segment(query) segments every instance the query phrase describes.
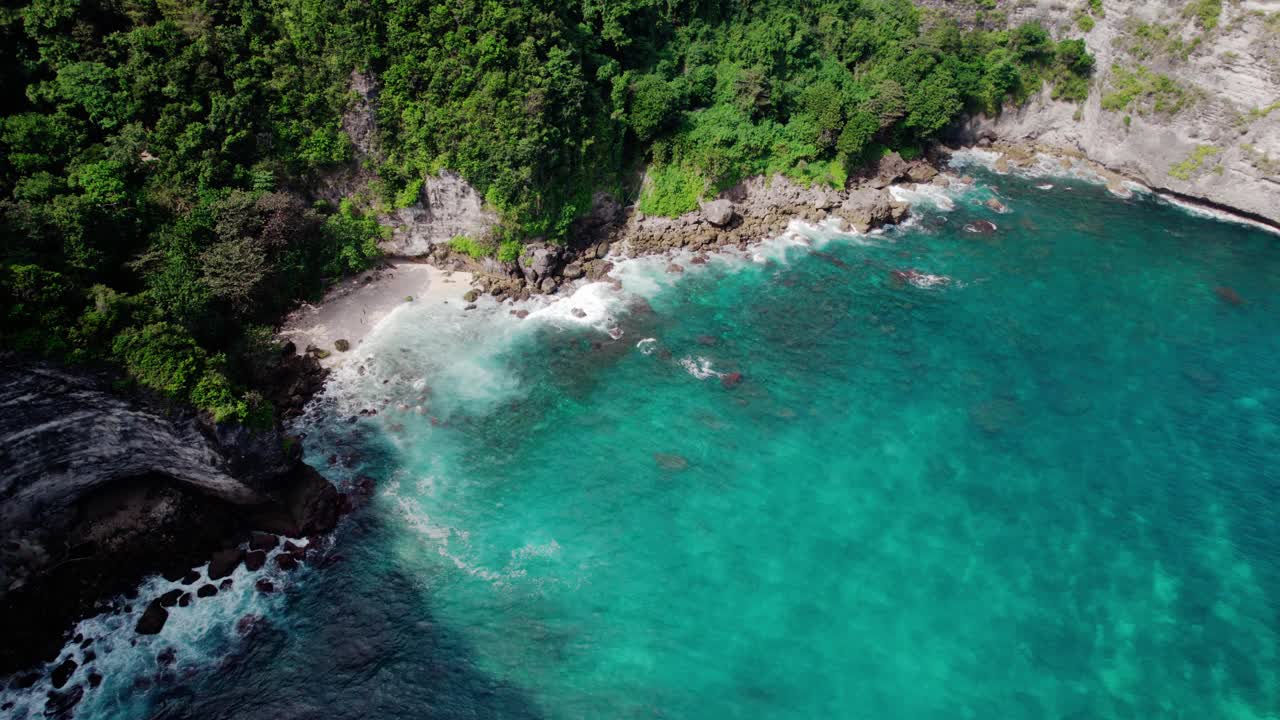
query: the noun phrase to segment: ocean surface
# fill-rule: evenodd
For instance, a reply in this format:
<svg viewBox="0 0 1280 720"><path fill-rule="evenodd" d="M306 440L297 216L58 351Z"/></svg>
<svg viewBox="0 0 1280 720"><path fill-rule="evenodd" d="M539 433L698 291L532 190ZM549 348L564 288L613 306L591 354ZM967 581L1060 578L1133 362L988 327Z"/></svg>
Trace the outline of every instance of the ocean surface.
<svg viewBox="0 0 1280 720"><path fill-rule="evenodd" d="M242 567L233 591L175 610L163 634L131 647L130 616L86 621L105 680L78 705L79 718L530 718L1073 720L1100 719L1277 720L1280 708L1280 236L1197 216L1142 193L1123 200L1080 178L1001 176L972 167L973 187L904 195L916 204L908 226L858 238L803 225L750 251L666 272L667 259L627 261L615 272L622 289L596 283L521 320L491 301L476 310L406 303L364 344L301 423L311 460L337 482L370 496L297 574L275 576L278 592L263 596ZM969 232L980 219L995 223L995 233ZM982 204L994 196L1009 208L1000 214Z"/></svg>

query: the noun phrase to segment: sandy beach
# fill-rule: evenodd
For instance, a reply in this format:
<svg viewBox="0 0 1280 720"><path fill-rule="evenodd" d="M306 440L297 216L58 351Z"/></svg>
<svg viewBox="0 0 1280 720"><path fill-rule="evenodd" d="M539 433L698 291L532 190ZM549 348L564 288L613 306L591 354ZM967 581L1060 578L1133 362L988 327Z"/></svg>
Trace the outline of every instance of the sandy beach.
<svg viewBox="0 0 1280 720"><path fill-rule="evenodd" d="M397 307L407 302L436 304L445 303L457 304L460 311L465 304L463 296L470 288L471 274L464 272L447 272L427 264L402 261L391 261L378 268L361 273L333 286L319 304L305 303L287 316L278 334L279 339L293 341L300 352L311 345L330 353L320 361L325 367L337 367L352 354L381 320ZM350 345L346 352L336 350L338 340L346 340Z"/></svg>

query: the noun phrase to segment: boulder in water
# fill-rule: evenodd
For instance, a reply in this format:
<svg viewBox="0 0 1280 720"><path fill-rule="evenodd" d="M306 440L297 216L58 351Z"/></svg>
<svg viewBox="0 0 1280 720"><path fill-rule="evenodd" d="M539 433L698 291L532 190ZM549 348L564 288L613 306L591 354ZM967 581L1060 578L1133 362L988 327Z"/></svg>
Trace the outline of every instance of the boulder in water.
<svg viewBox="0 0 1280 720"><path fill-rule="evenodd" d="M1214 287L1214 293L1221 301L1234 306L1239 306L1245 303L1243 299L1233 288L1226 286Z"/></svg>
<svg viewBox="0 0 1280 720"><path fill-rule="evenodd" d="M274 549L278 543L278 539L276 535L262 532L255 532L250 535L249 548L252 550L266 551Z"/></svg>
<svg viewBox="0 0 1280 720"><path fill-rule="evenodd" d="M1002 214L1008 212L1008 208L997 198L990 198L984 203L988 208Z"/></svg>
<svg viewBox="0 0 1280 720"><path fill-rule="evenodd" d="M743 379L742 373L738 372L730 372L721 376L721 383L723 388L731 388L740 384Z"/></svg>
<svg viewBox="0 0 1280 720"><path fill-rule="evenodd" d="M989 234L993 233L997 230L997 226L992 222L985 220L979 220L971 223L964 225L964 231L976 234Z"/></svg>
<svg viewBox="0 0 1280 720"><path fill-rule="evenodd" d="M178 589L174 589L162 594L157 600L162 607L169 608L175 606L183 593L184 592Z"/></svg>
<svg viewBox="0 0 1280 720"><path fill-rule="evenodd" d="M686 470L689 464L687 459L682 456L677 454L655 453L654 458L659 467L665 470L672 471L681 471Z"/></svg>
<svg viewBox="0 0 1280 720"><path fill-rule="evenodd" d="M347 352L350 348L350 342L345 339L337 339L334 343L334 348L340 352Z"/></svg>
<svg viewBox="0 0 1280 720"><path fill-rule="evenodd" d="M266 553L259 550L257 551L252 551L246 554L244 562L247 569L252 572L260 569L265 565L266 559Z"/></svg>
<svg viewBox="0 0 1280 720"><path fill-rule="evenodd" d="M216 580L230 575L240 564L244 557L244 551L238 548L232 548L215 553L209 564L208 574L209 580Z"/></svg>
<svg viewBox="0 0 1280 720"><path fill-rule="evenodd" d="M83 686L77 685L65 691L52 691L48 693L43 717L50 718L71 718L73 709L83 697L84 691Z"/></svg>
<svg viewBox="0 0 1280 720"><path fill-rule="evenodd" d="M168 618L168 611L162 606L158 598L150 603L135 627L135 631L139 634L148 635L158 634L162 629Z"/></svg>
<svg viewBox="0 0 1280 720"><path fill-rule="evenodd" d="M56 689L62 688L70 678L79 665L71 658L67 658L54 669L51 674L51 684Z"/></svg>

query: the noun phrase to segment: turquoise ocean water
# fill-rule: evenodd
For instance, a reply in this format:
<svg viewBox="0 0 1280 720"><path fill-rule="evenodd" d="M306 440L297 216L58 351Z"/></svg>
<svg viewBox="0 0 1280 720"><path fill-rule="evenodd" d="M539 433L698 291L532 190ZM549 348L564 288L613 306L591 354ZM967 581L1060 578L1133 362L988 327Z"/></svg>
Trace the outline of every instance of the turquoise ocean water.
<svg viewBox="0 0 1280 720"><path fill-rule="evenodd" d="M118 717L123 708L165 718L900 718L905 719L1280 718L1280 237L1198 217L1148 197L1121 200L1079 179L1022 179L975 171L977 187L951 194L949 211L922 201L910 227L855 239L808 227L758 249L669 276L658 261L634 261L620 269L621 292L601 284L519 321L504 308L404 307L360 350L369 357L342 370L305 424L312 460L344 483L366 475L377 483L372 499L336 535L328 558L260 608L259 628L238 641L210 631L192 641L233 653L220 666L141 691L118 676L84 701L83 717ZM963 226L981 218L998 224L994 234L967 233ZM995 194L1011 209L1000 215L979 204Z"/></svg>

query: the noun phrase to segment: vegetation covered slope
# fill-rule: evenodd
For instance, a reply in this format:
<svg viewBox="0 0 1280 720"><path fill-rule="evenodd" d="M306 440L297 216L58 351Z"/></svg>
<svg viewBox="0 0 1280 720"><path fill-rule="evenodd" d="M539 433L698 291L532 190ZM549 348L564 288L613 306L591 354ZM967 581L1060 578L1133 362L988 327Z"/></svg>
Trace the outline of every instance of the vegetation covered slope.
<svg viewBox="0 0 1280 720"><path fill-rule="evenodd" d="M292 299L318 293L322 279L361 268L375 256L380 227L348 202L336 208L311 203L307 188L322 174L358 161L376 174L375 190L387 206L412 200L425 174L449 167L474 184L504 220L492 247L538 235L562 241L596 188L617 186L627 170L652 162L656 181L641 202L648 211L673 214L692 208L699 195L758 172L782 172L802 180L842 184L849 170L890 146L910 150L968 110L990 110L1052 83L1059 97L1083 98L1093 63L1080 40L1055 41L1035 23L1008 30L965 29L901 0L776 1L724 0L448 0L38 0L0 10L0 103L0 293L4 294L3 342L12 349L122 365L136 381L230 419L269 418L270 410L244 382L269 324ZM378 77L378 154L358 158L341 126L353 69Z"/></svg>

